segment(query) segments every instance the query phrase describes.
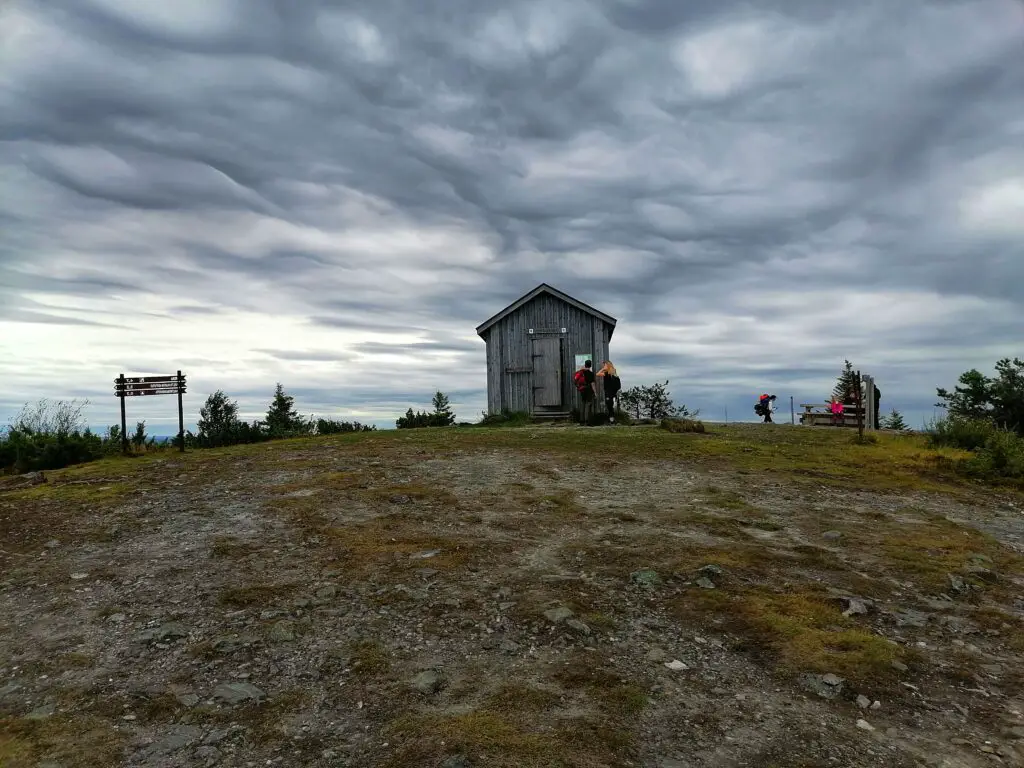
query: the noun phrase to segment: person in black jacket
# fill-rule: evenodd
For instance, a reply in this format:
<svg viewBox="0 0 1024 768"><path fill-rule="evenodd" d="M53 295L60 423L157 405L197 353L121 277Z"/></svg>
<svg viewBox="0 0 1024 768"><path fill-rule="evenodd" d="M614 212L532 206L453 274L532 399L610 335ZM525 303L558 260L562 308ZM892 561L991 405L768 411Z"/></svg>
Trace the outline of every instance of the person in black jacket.
<svg viewBox="0 0 1024 768"><path fill-rule="evenodd" d="M621 383L615 367L610 360L603 361L602 369L597 373L597 377L603 377L604 395L607 413L610 423L615 424L615 401L621 389Z"/></svg>

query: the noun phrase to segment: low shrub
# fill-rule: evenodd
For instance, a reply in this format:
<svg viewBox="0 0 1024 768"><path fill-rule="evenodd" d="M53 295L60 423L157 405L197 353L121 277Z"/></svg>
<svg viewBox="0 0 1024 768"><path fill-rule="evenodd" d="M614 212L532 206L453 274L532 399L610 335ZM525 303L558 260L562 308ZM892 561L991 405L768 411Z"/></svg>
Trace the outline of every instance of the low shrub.
<svg viewBox="0 0 1024 768"><path fill-rule="evenodd" d="M315 432L319 435L327 435L360 432L376 431L376 426L364 425L359 422L354 422L340 421L329 419L319 418L315 423Z"/></svg>
<svg viewBox="0 0 1024 768"><path fill-rule="evenodd" d="M964 468L968 475L993 479L997 478L1024 481L1024 438L1009 430L994 430L984 445L969 459L965 462Z"/></svg>
<svg viewBox="0 0 1024 768"><path fill-rule="evenodd" d="M982 449L996 432L996 428L990 421L960 417L945 417L932 422L929 426L928 443L933 447L948 447L971 451Z"/></svg>
<svg viewBox="0 0 1024 768"><path fill-rule="evenodd" d="M89 431L49 434L23 429L11 428L0 439L0 473L18 473L57 469L98 459L108 452L103 438Z"/></svg>
<svg viewBox="0 0 1024 768"><path fill-rule="evenodd" d="M674 433L705 433L706 429L702 421L690 419L680 419L666 418L661 420L660 424L660 428Z"/></svg>
<svg viewBox="0 0 1024 768"><path fill-rule="evenodd" d="M525 426L533 422L532 416L527 412L518 411L514 412L506 409L497 414L490 414L483 412L478 426Z"/></svg>

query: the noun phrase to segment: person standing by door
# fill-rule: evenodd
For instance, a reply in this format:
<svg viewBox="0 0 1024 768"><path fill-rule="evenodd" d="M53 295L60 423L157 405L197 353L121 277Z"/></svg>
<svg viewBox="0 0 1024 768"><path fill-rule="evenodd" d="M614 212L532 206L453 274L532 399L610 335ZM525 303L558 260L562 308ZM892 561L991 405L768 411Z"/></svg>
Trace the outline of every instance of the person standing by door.
<svg viewBox="0 0 1024 768"><path fill-rule="evenodd" d="M600 371L596 375L603 380L603 385L604 395L608 419L611 424L615 424L615 401L621 389L621 383L615 367L611 361L605 360Z"/></svg>
<svg viewBox="0 0 1024 768"><path fill-rule="evenodd" d="M581 423L585 425L589 423L593 413L593 407L597 397L596 377L592 368L592 361L588 359L574 374L574 381L581 398Z"/></svg>

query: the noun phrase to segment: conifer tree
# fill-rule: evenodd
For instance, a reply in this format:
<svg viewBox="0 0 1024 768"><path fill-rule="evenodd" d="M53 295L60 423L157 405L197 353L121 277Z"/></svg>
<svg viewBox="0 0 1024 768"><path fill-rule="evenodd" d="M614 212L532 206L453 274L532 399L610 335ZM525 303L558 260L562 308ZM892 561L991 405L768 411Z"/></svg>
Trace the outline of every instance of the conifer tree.
<svg viewBox="0 0 1024 768"><path fill-rule="evenodd" d="M893 409L890 414L882 419L879 426L883 429L898 431L905 431L909 429L902 416L896 409Z"/></svg>
<svg viewBox="0 0 1024 768"><path fill-rule="evenodd" d="M437 391L432 400L432 404L434 409L432 415L432 426L449 426L454 424L456 417L451 408L449 398L444 393Z"/></svg>
<svg viewBox="0 0 1024 768"><path fill-rule="evenodd" d="M294 407L294 398L285 393L281 384L277 382L274 398L269 407L265 421L266 426L271 435L282 435L298 430L302 425L302 421Z"/></svg>
<svg viewBox="0 0 1024 768"><path fill-rule="evenodd" d="M833 396L840 400L844 399L848 393L853 392L855 388L855 373L852 365L849 360L845 360L843 370L837 379L837 382L833 390Z"/></svg>

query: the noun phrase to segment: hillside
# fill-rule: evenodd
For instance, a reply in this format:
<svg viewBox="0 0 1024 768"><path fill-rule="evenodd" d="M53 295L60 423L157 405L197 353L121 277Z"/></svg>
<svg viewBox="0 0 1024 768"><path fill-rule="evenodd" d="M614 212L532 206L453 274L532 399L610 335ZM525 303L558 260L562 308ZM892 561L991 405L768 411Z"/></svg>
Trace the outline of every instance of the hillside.
<svg viewBox="0 0 1024 768"><path fill-rule="evenodd" d="M1019 766L1024 752L1024 605L1021 601L1024 499L1017 493L965 483L947 469L952 454L927 450L917 437L882 436L877 444L854 445L849 431L737 424L699 436L645 428L447 429L370 433L102 462L48 474L40 485L0 487L0 762L4 768L124 766L651 766Z"/></svg>

